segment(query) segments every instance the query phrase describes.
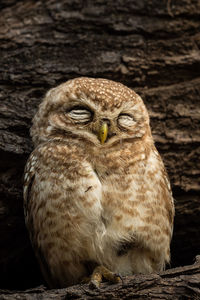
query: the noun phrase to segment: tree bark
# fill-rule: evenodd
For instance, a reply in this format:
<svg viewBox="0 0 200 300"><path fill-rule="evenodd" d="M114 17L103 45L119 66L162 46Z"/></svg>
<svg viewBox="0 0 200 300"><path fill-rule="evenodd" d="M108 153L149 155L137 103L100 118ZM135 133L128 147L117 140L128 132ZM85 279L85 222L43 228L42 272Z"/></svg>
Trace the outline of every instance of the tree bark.
<svg viewBox="0 0 200 300"><path fill-rule="evenodd" d="M19 292L13 291L0 290L2 300L7 300L16 299L20 300L25 299L29 300L38 299L36 300L53 299L57 300L66 299L167 299L200 299L200 256L196 256L196 263L192 265L168 270L159 274L143 275L136 275L123 278L122 283L110 285L107 283L102 283L100 289L90 289L86 283L63 289L48 290L43 286Z"/></svg>
<svg viewBox="0 0 200 300"><path fill-rule="evenodd" d="M147 0L134 1L112 0L108 1L54 0L39 1L27 0L1 0L0 7L0 151L1 158L0 165L0 284L2 288L22 289L37 286L43 282L33 254L24 224L22 192L22 178L25 162L32 149L29 133L32 118L43 96L48 89L71 78L81 76L102 77L122 82L132 88L141 95L150 113L152 130L156 145L165 163L171 180L176 207L174 234L172 245L172 266L190 264L200 248L200 237L199 233L200 219L199 193L200 189L200 72L200 24L199 20L200 4L198 0L169 1ZM162 277L152 275L153 284Z"/></svg>

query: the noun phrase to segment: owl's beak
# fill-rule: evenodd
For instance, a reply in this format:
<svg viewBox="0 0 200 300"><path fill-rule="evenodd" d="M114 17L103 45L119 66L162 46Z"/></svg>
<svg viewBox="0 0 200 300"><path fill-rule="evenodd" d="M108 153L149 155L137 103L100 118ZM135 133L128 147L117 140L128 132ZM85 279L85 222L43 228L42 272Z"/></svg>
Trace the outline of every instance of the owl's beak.
<svg viewBox="0 0 200 300"><path fill-rule="evenodd" d="M100 127L99 130L98 135L99 141L100 139L101 144L104 144L105 140L106 141L108 134L108 126L107 122L103 122Z"/></svg>

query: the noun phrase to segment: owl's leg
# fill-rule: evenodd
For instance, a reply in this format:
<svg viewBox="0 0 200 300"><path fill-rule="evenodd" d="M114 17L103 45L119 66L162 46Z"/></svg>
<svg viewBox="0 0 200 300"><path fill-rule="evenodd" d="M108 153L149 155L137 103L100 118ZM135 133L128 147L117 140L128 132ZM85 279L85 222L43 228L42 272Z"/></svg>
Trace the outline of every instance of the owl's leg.
<svg viewBox="0 0 200 300"><path fill-rule="evenodd" d="M91 276L89 287L90 285L90 288L99 288L100 284L101 283L103 278L107 280L109 282L114 283L118 283L122 281L122 279L120 275L113 272L112 272L105 267L101 265L95 268Z"/></svg>

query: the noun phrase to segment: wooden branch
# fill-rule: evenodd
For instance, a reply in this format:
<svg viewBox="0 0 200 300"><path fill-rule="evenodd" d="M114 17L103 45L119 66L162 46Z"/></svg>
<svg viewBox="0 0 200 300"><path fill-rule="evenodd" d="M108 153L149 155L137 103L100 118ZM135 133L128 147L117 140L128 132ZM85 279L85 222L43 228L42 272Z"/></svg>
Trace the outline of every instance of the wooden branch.
<svg viewBox="0 0 200 300"><path fill-rule="evenodd" d="M20 300L25 299L29 300L60 299L200 299L200 256L197 256L195 264L188 266L171 269L168 270L159 274L141 275L136 275L123 278L123 282L120 284L115 284L111 285L107 283L102 283L100 289L90 290L87 284L82 284L63 289L47 290L44 286L24 291L10 291L0 290L0 295L2 300L7 300L16 299Z"/></svg>

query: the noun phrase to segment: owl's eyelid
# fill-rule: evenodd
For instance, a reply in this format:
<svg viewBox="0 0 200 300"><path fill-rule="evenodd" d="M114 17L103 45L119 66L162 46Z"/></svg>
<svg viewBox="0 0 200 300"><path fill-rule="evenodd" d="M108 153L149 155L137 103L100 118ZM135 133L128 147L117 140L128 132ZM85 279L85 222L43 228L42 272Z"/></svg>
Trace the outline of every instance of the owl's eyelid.
<svg viewBox="0 0 200 300"><path fill-rule="evenodd" d="M130 119L134 121L135 123L136 121L135 117L130 113L124 112L122 113L120 113L118 117L118 121L119 120L121 116L122 117L126 118L127 116L127 119Z"/></svg>
<svg viewBox="0 0 200 300"><path fill-rule="evenodd" d="M80 110L85 111L86 111L90 113L92 116L94 113L91 109L90 107L82 105L76 104L78 105L71 106L71 107L67 109L67 113L72 112L70 111L74 111L78 110L76 111L82 111Z"/></svg>
<svg viewBox="0 0 200 300"><path fill-rule="evenodd" d="M133 118L134 118L133 115L127 112L123 112L121 113L120 113L118 117L123 116L127 116Z"/></svg>
<svg viewBox="0 0 200 300"><path fill-rule="evenodd" d="M67 116L76 123L78 124L78 123L82 124L86 124L92 121L94 113L87 107L82 105L75 105L71 107L66 111Z"/></svg>
<svg viewBox="0 0 200 300"><path fill-rule="evenodd" d="M134 116L128 113L123 113L119 114L119 115L117 120L118 126L121 130L126 131L130 129L130 128L136 124L136 120L135 120Z"/></svg>

